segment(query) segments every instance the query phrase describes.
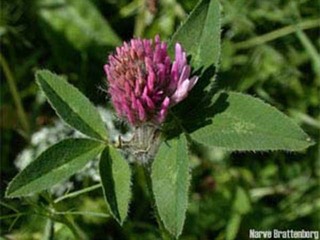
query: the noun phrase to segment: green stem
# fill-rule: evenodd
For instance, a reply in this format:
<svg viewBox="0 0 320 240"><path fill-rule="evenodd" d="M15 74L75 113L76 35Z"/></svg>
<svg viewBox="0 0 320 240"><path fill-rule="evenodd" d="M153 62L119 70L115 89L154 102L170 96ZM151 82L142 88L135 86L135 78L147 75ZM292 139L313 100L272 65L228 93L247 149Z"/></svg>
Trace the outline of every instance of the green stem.
<svg viewBox="0 0 320 240"><path fill-rule="evenodd" d="M235 44L235 48L238 49L244 49L248 48L268 42L276 39L293 33L296 32L297 28L301 29L302 30L314 28L320 26L320 19L313 19L311 20L307 20L303 22L297 24L284 27L279 29L260 36L255 37L245 41L241 42Z"/></svg>
<svg viewBox="0 0 320 240"><path fill-rule="evenodd" d="M70 212L67 211L63 212L55 212L56 215L73 215L88 216L97 217L106 218L110 218L110 215L102 213L97 212L81 211L72 211Z"/></svg>
<svg viewBox="0 0 320 240"><path fill-rule="evenodd" d="M13 211L17 213L19 212L16 208L0 200L0 205L1 205L7 208L12 210Z"/></svg>
<svg viewBox="0 0 320 240"><path fill-rule="evenodd" d="M139 37L141 37L143 35L146 25L145 20L147 12L146 14L146 12L147 10L144 4L144 0L142 0L139 5L140 5L139 10L139 12L135 19L134 34L134 36Z"/></svg>
<svg viewBox="0 0 320 240"><path fill-rule="evenodd" d="M59 202L68 198L72 198L85 193L95 190L102 187L101 183L98 184L94 185L90 187L85 188L81 190L73 192L69 194L67 194L54 200L54 202L55 204Z"/></svg>
<svg viewBox="0 0 320 240"><path fill-rule="evenodd" d="M30 132L30 128L27 116L24 109L16 86L16 82L7 62L1 53L0 54L0 63L3 69L7 82L9 86L9 89L13 98L15 106L16 106L17 112L19 119L19 120L24 131L25 137L28 138Z"/></svg>
<svg viewBox="0 0 320 240"><path fill-rule="evenodd" d="M45 208L36 206L35 208L36 208L35 214L51 219L51 220L59 222L67 226L73 234L76 240L88 240L88 237L74 221L73 216L70 214L59 214L52 200L51 195L46 196L45 194L44 196L50 205L50 208Z"/></svg>
<svg viewBox="0 0 320 240"><path fill-rule="evenodd" d="M73 220L73 219L67 217L69 216L62 215L62 218L58 220L60 222L65 224L72 232L75 238L75 239L80 240L87 240L88 238L84 232L77 226Z"/></svg>
<svg viewBox="0 0 320 240"><path fill-rule="evenodd" d="M320 131L320 123L319 119L316 119L302 112L298 111L294 109L290 109L288 110L291 116L293 116L303 123L315 128L319 129Z"/></svg>
<svg viewBox="0 0 320 240"><path fill-rule="evenodd" d="M55 234L54 230L54 226L55 222L51 219L48 219L47 222L44 233L43 239L46 240L54 240L54 234Z"/></svg>
<svg viewBox="0 0 320 240"><path fill-rule="evenodd" d="M0 216L0 220L2 220L12 218L19 217L30 214L31 213L16 213L12 214L9 214L4 216Z"/></svg>
<svg viewBox="0 0 320 240"><path fill-rule="evenodd" d="M147 166L143 166L144 173L148 191L150 196L156 219L156 220L158 224L162 239L165 240L170 240L174 238L169 234L164 225L157 210L156 205L155 199L153 193L152 187L151 170L151 165L145 165Z"/></svg>
<svg viewBox="0 0 320 240"><path fill-rule="evenodd" d="M308 54L309 54L312 61L314 70L315 72L318 76L320 79L320 58L319 54L314 46L306 34L300 29L299 28L296 32L296 34L301 43L306 50Z"/></svg>

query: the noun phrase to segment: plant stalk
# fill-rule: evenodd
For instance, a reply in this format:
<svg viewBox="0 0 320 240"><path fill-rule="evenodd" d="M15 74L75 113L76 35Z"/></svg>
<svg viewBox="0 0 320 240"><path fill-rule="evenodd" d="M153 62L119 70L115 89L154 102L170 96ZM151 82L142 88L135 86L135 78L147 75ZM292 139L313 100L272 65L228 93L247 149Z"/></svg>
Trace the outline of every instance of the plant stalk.
<svg viewBox="0 0 320 240"><path fill-rule="evenodd" d="M61 201L66 199L75 197L82 194L95 190L102 187L101 183L98 184L94 185L80 190L78 191L73 192L60 197L54 200L54 202L55 204Z"/></svg>
<svg viewBox="0 0 320 240"><path fill-rule="evenodd" d="M0 63L3 69L9 88L10 91L13 98L14 103L16 107L18 116L23 130L26 138L29 138L30 130L29 122L26 114L22 104L21 99L18 92L15 79L14 78L13 74L6 60L2 54L0 52Z"/></svg>
<svg viewBox="0 0 320 240"><path fill-rule="evenodd" d="M313 64L313 67L314 71L318 76L320 79L320 57L318 52L317 51L317 50L308 37L301 29L296 30L296 34L301 43L306 50L306 51L309 55Z"/></svg>
<svg viewBox="0 0 320 240"><path fill-rule="evenodd" d="M68 227L72 232L74 235L76 239L83 240L87 240L88 238L84 232L75 224L73 220L69 219L68 217L64 215L64 221L63 221Z"/></svg>
<svg viewBox="0 0 320 240"><path fill-rule="evenodd" d="M320 19L313 19L311 20L307 20L302 22L295 25L290 25L279 29L260 36L255 37L235 44L235 48L239 50L248 48L268 42L276 39L293 33L296 32L297 28L303 30L314 28L320 26Z"/></svg>
<svg viewBox="0 0 320 240"><path fill-rule="evenodd" d="M76 240L88 240L88 238L87 236L79 227L73 220L71 216L63 215L49 214L51 215L42 215L49 218L53 220L61 223L66 225L70 230L74 236Z"/></svg>

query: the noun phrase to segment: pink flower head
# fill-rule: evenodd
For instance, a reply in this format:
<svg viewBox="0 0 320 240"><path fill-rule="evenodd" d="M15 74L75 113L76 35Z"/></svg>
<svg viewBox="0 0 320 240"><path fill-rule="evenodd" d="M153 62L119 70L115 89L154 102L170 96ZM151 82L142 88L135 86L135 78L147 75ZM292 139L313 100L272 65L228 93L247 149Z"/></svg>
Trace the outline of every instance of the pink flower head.
<svg viewBox="0 0 320 240"><path fill-rule="evenodd" d="M161 41L159 36L155 36L155 41L144 39L133 39L129 42L125 42L122 46L116 48L116 53L110 55L108 64L104 65L104 69L107 75L109 86L109 93L114 106L119 116L126 118L132 126L139 126L147 122L151 122L158 125L162 123L165 119L169 108L186 98L189 92L197 82L198 78L197 76L190 78L191 67L187 63L186 54L178 42L175 46L175 59L171 63L167 50L167 44Z"/></svg>

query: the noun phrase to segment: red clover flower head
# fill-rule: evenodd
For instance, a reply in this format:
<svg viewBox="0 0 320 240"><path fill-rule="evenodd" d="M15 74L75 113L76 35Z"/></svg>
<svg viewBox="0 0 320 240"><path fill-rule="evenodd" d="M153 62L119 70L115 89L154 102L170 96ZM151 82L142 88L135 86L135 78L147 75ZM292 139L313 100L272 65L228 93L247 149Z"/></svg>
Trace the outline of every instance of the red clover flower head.
<svg viewBox="0 0 320 240"><path fill-rule="evenodd" d="M175 57L172 63L170 59L167 50L167 44L161 41L159 36L156 36L154 41L146 39L133 39L129 42L125 42L122 46L116 48L116 53L109 56L108 63L104 67L107 76L109 88L109 92L113 104L118 115L126 119L133 127L138 127L148 123L159 125L164 122L168 112L168 109L186 98L189 92L197 82L198 76L190 77L191 68L187 63L186 54L178 42L175 46Z"/></svg>

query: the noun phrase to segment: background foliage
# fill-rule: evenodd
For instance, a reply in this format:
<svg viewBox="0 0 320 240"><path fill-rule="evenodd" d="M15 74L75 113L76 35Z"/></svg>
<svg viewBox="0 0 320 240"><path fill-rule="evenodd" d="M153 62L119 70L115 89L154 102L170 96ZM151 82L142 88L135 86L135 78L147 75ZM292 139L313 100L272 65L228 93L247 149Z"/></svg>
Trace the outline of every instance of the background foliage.
<svg viewBox="0 0 320 240"><path fill-rule="evenodd" d="M318 144L301 153L271 152L258 153L246 152L227 153L217 149L203 149L192 160L192 181L188 211L182 239L248 239L248 229L319 229L320 194L319 189L320 165L319 159L320 101L319 97L320 81L319 33L320 22L319 18L320 2L311 0L287 1L221 0L223 13L222 24L222 48L220 69L215 83L221 88L249 93L273 105L295 120ZM110 107L105 94L105 78L102 68L108 53L123 40L127 40L133 36L152 37L157 33L167 40L196 4L196 0L179 1L171 0L160 0L156 6L153 1L137 0L133 1L93 0L34 0L30 1L14 0L3 0L1 4L0 36L1 40L1 107L1 190L5 188L17 171L13 163L23 149L32 145L32 137L40 129L52 126L56 117L38 90L33 76L36 69L47 68L64 75L92 101L105 107ZM130 207L129 219L121 229L113 219L97 214L106 211L101 191L96 190L53 204L50 196L27 198L23 201L2 199L5 191L1 191L1 236L5 238L32 239L42 239L49 236L53 225L58 239L70 239L71 234L65 224L70 225L75 220L80 228L92 239L142 239L153 239L159 235L144 184L142 170L136 166L134 173L133 202ZM79 181L75 181L74 190L85 188L93 185L92 178L86 177ZM67 220L48 214L52 203Z"/></svg>

